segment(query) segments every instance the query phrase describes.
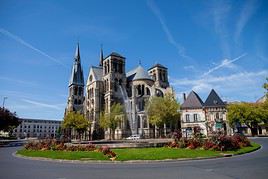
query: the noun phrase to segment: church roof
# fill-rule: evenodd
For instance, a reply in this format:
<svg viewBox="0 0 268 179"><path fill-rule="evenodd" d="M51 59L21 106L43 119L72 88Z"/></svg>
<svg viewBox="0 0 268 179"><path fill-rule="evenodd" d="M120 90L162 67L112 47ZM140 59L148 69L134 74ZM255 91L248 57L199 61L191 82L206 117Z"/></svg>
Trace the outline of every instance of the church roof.
<svg viewBox="0 0 268 179"><path fill-rule="evenodd" d="M205 107L221 107L226 105L218 95L214 89L212 89L204 104Z"/></svg>
<svg viewBox="0 0 268 179"><path fill-rule="evenodd" d="M193 91L191 91L189 95L188 95L186 99L181 106L182 109L188 108L191 109L201 108L203 107L203 103L202 99L198 96L198 94Z"/></svg>
<svg viewBox="0 0 268 179"><path fill-rule="evenodd" d="M84 86L84 80L82 66L81 68L80 55L79 44L78 44L75 52L74 63L72 69L71 78L70 76L69 86L74 85L79 85Z"/></svg>
<svg viewBox="0 0 268 179"><path fill-rule="evenodd" d="M112 53L104 58L105 59L110 56L113 56L125 59L125 57L124 57L118 53L116 52L112 52Z"/></svg>
<svg viewBox="0 0 268 179"><path fill-rule="evenodd" d="M150 68L147 70L150 70L156 67L163 68L164 69L168 69L166 67L158 63L157 63Z"/></svg>
<svg viewBox="0 0 268 179"><path fill-rule="evenodd" d="M101 81L103 76L103 69L101 67L97 67L93 66L91 68L94 76L95 76L96 81Z"/></svg>
<svg viewBox="0 0 268 179"><path fill-rule="evenodd" d="M126 74L128 80L132 81L137 80L152 80L152 79L148 74L148 72L144 70L144 69L140 64L138 67L130 71Z"/></svg>

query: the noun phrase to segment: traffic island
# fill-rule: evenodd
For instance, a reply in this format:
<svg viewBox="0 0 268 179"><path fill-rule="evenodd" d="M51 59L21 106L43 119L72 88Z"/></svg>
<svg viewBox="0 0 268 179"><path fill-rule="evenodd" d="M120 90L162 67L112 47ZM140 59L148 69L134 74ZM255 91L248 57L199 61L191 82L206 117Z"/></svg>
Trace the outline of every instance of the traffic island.
<svg viewBox="0 0 268 179"><path fill-rule="evenodd" d="M202 148L191 149L187 148L171 148L167 147L151 148L131 148L117 149L113 149L112 152L116 154L116 157L111 157L108 151L107 154L109 155L103 155L104 153L100 151L96 150L88 151L68 151L46 150L30 150L24 149L17 151L16 155L26 158L33 159L41 159L39 160L47 159L51 159L59 161L79 161L83 162L87 161L92 162L142 162L159 161L182 160L190 160L215 158L226 157L230 157L234 155L239 155L257 150L261 147L258 143L251 142L251 146L245 147L235 150L228 151L224 151L206 150Z"/></svg>

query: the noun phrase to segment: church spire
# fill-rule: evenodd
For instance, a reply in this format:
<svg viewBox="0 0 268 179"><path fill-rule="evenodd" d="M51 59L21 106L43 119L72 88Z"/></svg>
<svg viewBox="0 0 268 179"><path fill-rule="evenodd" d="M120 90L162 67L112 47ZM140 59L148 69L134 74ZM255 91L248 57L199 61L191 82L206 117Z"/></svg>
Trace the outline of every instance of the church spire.
<svg viewBox="0 0 268 179"><path fill-rule="evenodd" d="M75 58L74 56L75 61L80 62L80 54L79 43L77 43L77 45L75 53Z"/></svg>
<svg viewBox="0 0 268 179"><path fill-rule="evenodd" d="M78 42L76 49L74 58L74 62L71 75L69 83L69 86L73 85L77 85L84 86L84 82L83 71L81 66L80 55L79 44Z"/></svg>
<svg viewBox="0 0 268 179"><path fill-rule="evenodd" d="M99 66L103 66L103 47L101 43L100 56L100 61Z"/></svg>

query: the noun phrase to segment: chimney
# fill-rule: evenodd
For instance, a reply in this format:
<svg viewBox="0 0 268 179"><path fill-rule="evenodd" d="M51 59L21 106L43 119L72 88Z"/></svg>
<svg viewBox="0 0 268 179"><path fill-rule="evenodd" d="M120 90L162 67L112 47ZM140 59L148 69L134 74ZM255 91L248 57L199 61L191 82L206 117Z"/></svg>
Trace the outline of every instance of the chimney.
<svg viewBox="0 0 268 179"><path fill-rule="evenodd" d="M186 95L187 94L183 93L183 102L187 101L186 100Z"/></svg>

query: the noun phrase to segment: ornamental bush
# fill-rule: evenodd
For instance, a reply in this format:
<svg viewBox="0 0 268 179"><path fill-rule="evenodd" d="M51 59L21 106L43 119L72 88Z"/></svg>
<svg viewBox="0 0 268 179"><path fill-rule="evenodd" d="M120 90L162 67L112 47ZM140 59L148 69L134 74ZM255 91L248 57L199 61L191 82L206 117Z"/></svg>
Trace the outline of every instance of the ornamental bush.
<svg viewBox="0 0 268 179"><path fill-rule="evenodd" d="M90 143L89 144L77 145L66 145L62 142L59 142L55 140L39 140L41 141L36 141L28 142L28 143L24 145L25 149L30 150L39 150L43 151L47 150L62 151L96 151L101 152L109 158L113 160L116 158L116 153L112 152L108 146L103 146L99 148L98 148L94 145Z"/></svg>
<svg viewBox="0 0 268 179"><path fill-rule="evenodd" d="M232 136L229 136L224 134L220 132L214 132L208 139L204 139L201 135L194 135L193 138L187 139L182 137L178 140L177 141L174 137L174 141L167 144L168 147L173 148L184 148L195 149L201 147L205 149L206 150L215 150L219 151L236 150L242 147L245 147L250 146L250 141L244 136L236 134Z"/></svg>

